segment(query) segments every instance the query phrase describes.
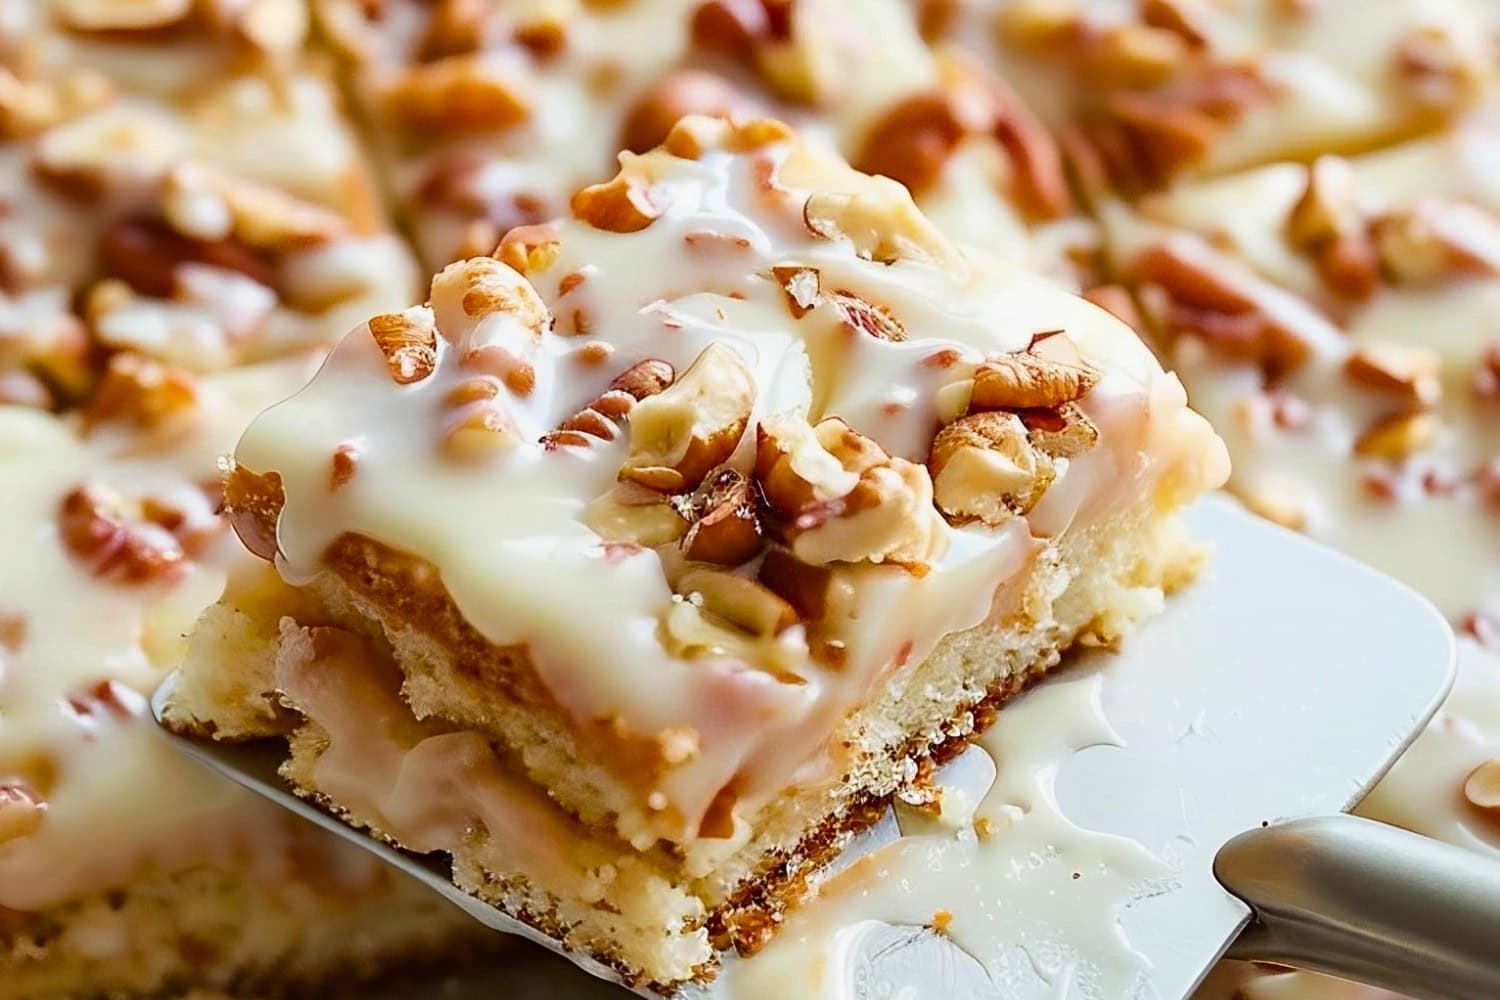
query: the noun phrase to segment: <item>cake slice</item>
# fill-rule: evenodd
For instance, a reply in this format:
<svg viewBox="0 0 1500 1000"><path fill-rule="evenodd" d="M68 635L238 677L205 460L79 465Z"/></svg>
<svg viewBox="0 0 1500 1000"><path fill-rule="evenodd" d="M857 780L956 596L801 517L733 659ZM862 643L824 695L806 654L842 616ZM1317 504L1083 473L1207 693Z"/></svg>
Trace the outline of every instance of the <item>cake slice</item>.
<svg viewBox="0 0 1500 1000"><path fill-rule="evenodd" d="M283 773L297 790L394 844L452 854L457 884L636 982L660 987L713 976L719 949L756 950L818 869L895 794L923 802L932 767L993 720L997 709L1077 643L1112 643L1195 569L1200 551L1181 534L1176 509L1227 474L1221 445L1129 329L1093 305L942 238L899 186L808 148L783 124L688 117L651 153L623 156L615 178L576 193L570 219L511 231L493 256L455 262L433 279L429 304L374 318L348 335L305 390L254 421L227 468L225 507L245 547L276 565L291 591L272 601L231 593L199 623L168 709L174 729L229 739L280 733L290 746Z"/></svg>

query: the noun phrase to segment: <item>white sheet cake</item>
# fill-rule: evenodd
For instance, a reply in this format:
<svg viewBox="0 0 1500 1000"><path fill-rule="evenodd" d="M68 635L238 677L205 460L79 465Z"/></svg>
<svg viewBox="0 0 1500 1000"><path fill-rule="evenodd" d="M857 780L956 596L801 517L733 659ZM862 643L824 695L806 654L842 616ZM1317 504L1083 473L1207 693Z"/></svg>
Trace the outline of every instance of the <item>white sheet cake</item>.
<svg viewBox="0 0 1500 1000"><path fill-rule="evenodd" d="M200 987L259 997L472 945L466 925L346 851L220 786L149 741L142 696L187 653L205 705L255 707L218 723L294 737L289 777L402 842L449 849L452 827L381 811L423 799L398 795L373 804L359 780L381 746L324 742L348 693L297 683L328 669L380 709L392 735L444 749L424 767L461 758L507 787L549 789L529 816L575 846L562 864L538 866L495 814L491 842L458 846L460 881L641 979L704 975L727 946L753 950L870 805L901 782L920 803L928 765L958 745L971 723L956 708L1002 677L1040 671L1098 609L1136 615L1186 558L1139 565L1129 588L1090 587L1125 563L1093 556L1113 531L1046 527L1112 450L1118 371L1156 372L1138 349L1120 347L1119 327L1004 267L954 253L951 239L1082 290L1144 331L1225 440L1250 508L1347 549L1431 595L1466 633L1460 687L1429 730L1362 809L1479 851L1500 849L1500 687L1495 684L1495 99L1500 13L1481 0L13 0L0 4L0 996L149 995ZM395 409L455 379L459 348L505 326L496 318L453 325L447 271L434 292L434 374L403 389L361 367L371 361L364 321L405 312L425 291L423 275L500 248L556 324L531 356L487 352L495 400L537 379L524 405L494 409L489 396L421 415L388 444L440 432L469 462L429 457L434 477L482 476L521 459L483 455L490 443L558 430L569 473L548 480L582 538L620 536L609 573L675 602L659 636L609 649L621 666L610 686L563 690L555 670L521 668L459 683L447 631L423 648L417 631L373 626L394 612L317 572L320 535L308 527L295 554L300 591L248 556L213 517L217 456L356 326L308 397L257 425L295 416L345 384ZM626 398L603 390L649 352L668 365L676 389L641 407L669 427L676 403L726 356L695 367L702 345L804 344L806 388L793 372L738 354L755 386L747 427L778 407L849 420L790 433L830 457L814 467L916 488L927 475L930 557L889 522L891 548L837 559L850 537L721 501L762 485L750 454L734 452L739 479L693 489L663 507L660 465L609 488L635 445ZM780 221L772 204L709 209L677 272L621 268L678 231L680 206L573 193L610 175L618 148L645 152L682 113L769 115L791 122L812 149L799 162L836 155L907 184L931 227L883 188L875 228L847 230L874 266ZM1075 406L1101 434L1084 453L1016 467L1052 482L1009 529L948 523L999 516L991 504L953 501L955 484L997 474L996 459L927 470L931 432L902 428L915 412L952 418L979 354L1027 347L1009 325L1067 329L1091 386ZM1009 582L1068 576L1078 600L1025 599L1032 642L987 636L949 657L909 651L940 695L924 712L880 714L906 705L912 688L861 688L899 650L893 626L859 643L822 624L832 605L808 559L859 565L890 597L951 592L950 565L975 533L1012 537L1023 520L1060 555ZM493 610L495 585L465 595L424 568L482 554L448 514L362 523L378 547L345 547L344 576L357 565L393 571L434 622L477 643L513 635ZM733 649L785 714L775 739L693 716L695 684L642 685L701 646ZM1323 980L1224 966L1203 996L1343 997ZM419 495L365 439L339 460L349 478L329 502L350 519L371 482ZM778 799L789 764L871 697L860 740L796 776L821 793ZM756 151L625 163L686 196ZM980 334L927 320L933 301L1037 303ZM952 340L959 354L909 383L887 361ZM623 319L672 302L682 337L659 341ZM1020 417L1027 438L1076 448L1075 425ZM642 742L621 718L693 725ZM261 696L280 669L305 716ZM572 713L587 692L611 710L580 726ZM820 256L819 279L768 267ZM179 637L229 581L190 647ZM923 621L933 635L972 624L962 614ZM870 246L881 226L908 233L898 248ZM667 368L627 378L636 390L667 382ZM309 524L294 489L287 524Z"/></svg>

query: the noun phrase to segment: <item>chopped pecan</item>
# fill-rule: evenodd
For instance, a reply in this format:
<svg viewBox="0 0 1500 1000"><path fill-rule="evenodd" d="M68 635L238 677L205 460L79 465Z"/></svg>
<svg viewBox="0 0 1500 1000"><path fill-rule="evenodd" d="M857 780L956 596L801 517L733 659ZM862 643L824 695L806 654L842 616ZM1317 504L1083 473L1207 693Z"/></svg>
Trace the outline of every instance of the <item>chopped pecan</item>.
<svg viewBox="0 0 1500 1000"><path fill-rule="evenodd" d="M465 54L407 68L386 93L387 107L394 118L411 133L501 131L522 122L530 115L531 107L522 87L505 65L483 55Z"/></svg>
<svg viewBox="0 0 1500 1000"><path fill-rule="evenodd" d="M433 8L417 51L418 61L429 62L452 56L460 56L477 52L498 40L504 27L498 10L483 0L439 0Z"/></svg>
<svg viewBox="0 0 1500 1000"><path fill-rule="evenodd" d="M1431 284L1454 274L1486 276L1500 275L1500 224L1482 210L1464 204L1429 200L1419 203L1409 210L1382 216L1372 221L1371 232L1385 276L1392 284L1417 286Z"/></svg>
<svg viewBox="0 0 1500 1000"><path fill-rule="evenodd" d="M117 582L134 583L171 579L182 571L185 555L181 542L162 526L143 519L130 520L120 496L102 487L86 484L71 491L63 499L58 510L58 526L64 546L96 577Z"/></svg>
<svg viewBox="0 0 1500 1000"><path fill-rule="evenodd" d="M194 409L198 397L196 383L189 372L131 353L117 353L110 358L104 374L84 408L83 421L86 428L108 421L125 420L144 428L154 427Z"/></svg>
<svg viewBox="0 0 1500 1000"><path fill-rule="evenodd" d="M263 253L233 238L208 241L191 239L152 219L125 219L108 226L100 236L98 250L101 268L106 275L120 278L140 294L160 298L171 298L178 289L178 271L184 264L195 263L238 272L266 287L275 287L275 267Z"/></svg>
<svg viewBox="0 0 1500 1000"><path fill-rule="evenodd" d="M641 154L664 142L678 121L686 115L699 114L717 117L746 116L753 110L747 98L722 76L701 70L680 69L666 75L641 97L625 118L620 143L621 147Z"/></svg>
<svg viewBox="0 0 1500 1000"><path fill-rule="evenodd" d="M637 232L649 226L665 209L659 191L621 173L608 182L583 188L573 195L569 206L574 217L598 229L619 233Z"/></svg>
<svg viewBox="0 0 1500 1000"><path fill-rule="evenodd" d="M933 440L928 465L932 474L934 494L939 509L958 520L979 520L991 526L1000 525L1013 516L1028 512L1039 500L1056 476L1051 459L1033 447L1022 418L1010 413L988 411L968 415L944 427Z"/></svg>
<svg viewBox="0 0 1500 1000"><path fill-rule="evenodd" d="M660 392L644 399L632 414L629 453L620 471L620 479L672 493L695 488L711 470L729 458L744 434L756 397L755 377L733 349L722 344L711 344L676 381Z"/></svg>
<svg viewBox="0 0 1500 1000"><path fill-rule="evenodd" d="M847 290L839 289L830 292L827 297L832 303L841 319L849 328L877 339L892 342L903 342L909 338L902 323L888 307L870 302Z"/></svg>
<svg viewBox="0 0 1500 1000"><path fill-rule="evenodd" d="M342 442L335 450L332 457L329 487L331 491L340 489L351 481L358 467L359 453L357 446L351 442Z"/></svg>
<svg viewBox="0 0 1500 1000"><path fill-rule="evenodd" d="M1439 426L1439 417L1428 411L1411 411L1390 414L1377 420L1361 434L1354 444L1354 451L1359 456L1385 459L1391 461L1401 461L1427 447L1436 437Z"/></svg>
<svg viewBox="0 0 1500 1000"><path fill-rule="evenodd" d="M729 566L739 565L754 557L763 545L755 485L738 470L724 468L707 479L694 494L674 499L674 506L690 526L680 542L683 553L689 559Z"/></svg>
<svg viewBox="0 0 1500 1000"><path fill-rule="evenodd" d="M408 384L420 381L432 374L437 364L437 346L435 320L431 309L425 306L413 306L401 313L385 314L371 318L368 325L373 339L386 361L393 379L399 384Z"/></svg>
<svg viewBox="0 0 1500 1000"><path fill-rule="evenodd" d="M549 223L516 227L507 232L500 243L495 256L519 273L528 277L547 269L556 259L560 251L559 236L555 225Z"/></svg>
<svg viewBox="0 0 1500 1000"><path fill-rule="evenodd" d="M1442 358L1432 349L1394 345L1368 345L1355 349L1345 362L1344 371L1356 383L1394 396L1406 402L1425 407L1435 405L1441 393L1440 371Z"/></svg>
<svg viewBox="0 0 1500 1000"><path fill-rule="evenodd" d="M772 268L772 275L784 293L789 309L794 319L800 319L818 304L821 297L820 279L819 272L814 268L791 265L780 265Z"/></svg>
<svg viewBox="0 0 1500 1000"><path fill-rule="evenodd" d="M235 237L249 247L273 250L296 249L326 243L348 231L348 222L331 210L293 196L270 185L241 178L204 163L190 161L173 166L164 180L162 198L163 215L173 228L189 238L210 242Z"/></svg>
<svg viewBox="0 0 1500 1000"><path fill-rule="evenodd" d="M722 570L695 568L684 574L677 583L677 591L685 596L698 598L703 609L753 635L775 635L798 622L796 610L768 589L749 579Z"/></svg>
<svg viewBox="0 0 1500 1000"><path fill-rule="evenodd" d="M640 401L660 393L674 382L676 375L671 365L659 359L647 359L635 364L611 381L606 391L564 421L555 429L542 437L541 443L548 451L564 446L588 446L592 440L612 441L619 433L619 422L626 418Z"/></svg>
<svg viewBox="0 0 1500 1000"><path fill-rule="evenodd" d="M970 406L975 409L1053 409L1082 398L1092 390L1099 378L1098 372L1085 364L1071 365L1052 361L1028 351L991 354L975 371Z"/></svg>
<svg viewBox="0 0 1500 1000"><path fill-rule="evenodd" d="M849 241L858 256L888 265L904 258L945 262L953 259L957 252L916 207L907 191L897 183L886 178L872 177L858 193L819 191L809 196L803 207L803 221L809 233L821 239Z"/></svg>

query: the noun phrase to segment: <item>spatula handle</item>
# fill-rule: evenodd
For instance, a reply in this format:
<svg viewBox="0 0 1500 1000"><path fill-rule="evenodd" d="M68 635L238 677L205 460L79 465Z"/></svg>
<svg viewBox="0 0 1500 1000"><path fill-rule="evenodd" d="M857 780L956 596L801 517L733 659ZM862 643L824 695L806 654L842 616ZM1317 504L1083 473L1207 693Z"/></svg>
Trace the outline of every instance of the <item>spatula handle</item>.
<svg viewBox="0 0 1500 1000"><path fill-rule="evenodd" d="M1221 847L1213 868L1220 883L1252 908L1256 919L1229 951L1231 957L1281 963L1378 986L1426 1000L1467 1000L1500 997L1500 862L1383 824L1343 814L1291 821L1244 833Z"/></svg>

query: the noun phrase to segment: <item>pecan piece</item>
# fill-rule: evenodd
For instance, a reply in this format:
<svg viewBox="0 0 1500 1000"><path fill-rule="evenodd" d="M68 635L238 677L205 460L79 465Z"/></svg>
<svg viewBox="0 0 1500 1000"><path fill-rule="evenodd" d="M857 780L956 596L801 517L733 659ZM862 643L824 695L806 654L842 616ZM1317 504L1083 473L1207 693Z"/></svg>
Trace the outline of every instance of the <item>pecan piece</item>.
<svg viewBox="0 0 1500 1000"><path fill-rule="evenodd" d="M659 359L647 359L635 364L611 381L606 391L559 424L557 428L542 437L541 443L548 451L564 446L588 446L592 440L612 441L618 435L621 421L627 417L640 401L660 393L674 382L676 375L671 365Z"/></svg>
<svg viewBox="0 0 1500 1000"><path fill-rule="evenodd" d="M643 153L664 142L678 121L687 115L699 114L717 117L745 116L751 111L749 101L730 83L719 75L699 70L680 69L660 79L634 106L626 117L619 146L637 153Z"/></svg>
<svg viewBox="0 0 1500 1000"><path fill-rule="evenodd" d="M970 406L975 409L1053 409L1085 397L1097 383L1099 374L1086 364L1072 365L1052 361L1028 351L990 355L975 371Z"/></svg>
<svg viewBox="0 0 1500 1000"><path fill-rule="evenodd" d="M744 435L756 397L756 386L752 373L732 348L712 343L672 385L642 401L632 414L629 453L619 475L622 480L673 493L695 488L711 470L729 458Z"/></svg>
<svg viewBox="0 0 1500 1000"><path fill-rule="evenodd" d="M128 521L121 497L91 483L71 490L63 499L58 509L58 526L63 544L94 576L115 582L134 583L171 579L181 571L185 556L181 543L162 526L144 520Z"/></svg>
<svg viewBox="0 0 1500 1000"><path fill-rule="evenodd" d="M435 320L431 309L425 306L414 306L401 313L385 314L373 317L368 324L373 340L384 357L393 380L403 385L421 381L431 375L437 365L437 349Z"/></svg>
<svg viewBox="0 0 1500 1000"><path fill-rule="evenodd" d="M570 202L570 209L575 218L601 230L619 233L631 233L643 230L663 213L665 206L660 202L661 194L652 188L641 184L633 178L620 174L608 182L583 188L574 194Z"/></svg>
<svg viewBox="0 0 1500 1000"><path fill-rule="evenodd" d="M1346 360L1344 370L1348 377L1360 385L1390 394L1405 402L1424 407L1435 405L1441 393L1440 370L1442 357L1430 349L1392 345L1368 345L1355 349Z"/></svg>
<svg viewBox="0 0 1500 1000"><path fill-rule="evenodd" d="M693 495L673 499L675 508L690 525L681 542L682 551L688 559L730 566L738 565L754 557L762 548L762 533L754 484L738 470L724 468L705 481Z"/></svg>

